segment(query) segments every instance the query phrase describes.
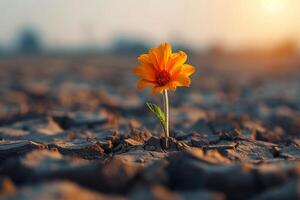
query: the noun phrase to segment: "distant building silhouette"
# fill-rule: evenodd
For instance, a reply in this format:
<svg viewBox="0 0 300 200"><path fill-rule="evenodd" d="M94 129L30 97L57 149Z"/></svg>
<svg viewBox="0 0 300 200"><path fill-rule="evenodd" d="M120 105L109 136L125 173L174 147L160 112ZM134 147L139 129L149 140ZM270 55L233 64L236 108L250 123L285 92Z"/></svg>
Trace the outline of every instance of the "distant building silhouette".
<svg viewBox="0 0 300 200"><path fill-rule="evenodd" d="M18 45L17 49L19 53L24 54L36 54L41 52L42 50L40 39L37 33L34 31L30 29L29 29L22 31L19 38Z"/></svg>

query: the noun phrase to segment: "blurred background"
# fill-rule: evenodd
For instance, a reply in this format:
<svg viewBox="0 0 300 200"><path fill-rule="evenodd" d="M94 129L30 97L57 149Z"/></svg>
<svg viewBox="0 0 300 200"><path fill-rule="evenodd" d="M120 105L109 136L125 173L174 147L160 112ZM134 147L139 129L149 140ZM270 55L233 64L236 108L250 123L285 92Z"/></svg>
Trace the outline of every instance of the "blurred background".
<svg viewBox="0 0 300 200"><path fill-rule="evenodd" d="M23 2L16 0L0 0L1 9L0 18L1 27L0 38L0 44L1 54L45 52L106 52L110 51L125 52L132 52L146 49L150 46L156 45L165 40L177 46L185 46L191 49L200 51L217 48L229 50L254 49L266 50L275 49L280 47L292 50L299 49L300 41L300 16L299 12L300 4L299 0L253 0L249 1L227 0L223 1L193 0L182 1L178 0L168 0L164 1L154 0L147 2L136 0L117 1L93 0L84 1L76 0L46 0L42 1L30 0Z"/></svg>
<svg viewBox="0 0 300 200"><path fill-rule="evenodd" d="M291 104L293 109L299 107L299 75L300 61L299 57L300 41L300 0L226 0L222 1L200 0L153 0L149 1L131 0L116 1L92 0L83 1L77 0L28 0L24 1L14 0L0 0L0 77L2 100L1 116L6 116L10 113L17 114L44 112L52 108L62 110L69 108L73 110L95 110L104 105L123 108L143 106L145 101L154 98L159 101L159 97L150 96L148 91L136 91L135 86L137 79L132 73L132 68L138 64L136 60L138 55L163 42L170 42L174 49L186 51L189 56L188 63L197 67L197 73L192 76L193 82L189 89L181 88L174 95L178 96L172 100L172 106L189 105L221 112L245 113L257 117L256 109L265 109L266 99L284 100L283 105ZM261 105L256 105L261 101Z"/></svg>

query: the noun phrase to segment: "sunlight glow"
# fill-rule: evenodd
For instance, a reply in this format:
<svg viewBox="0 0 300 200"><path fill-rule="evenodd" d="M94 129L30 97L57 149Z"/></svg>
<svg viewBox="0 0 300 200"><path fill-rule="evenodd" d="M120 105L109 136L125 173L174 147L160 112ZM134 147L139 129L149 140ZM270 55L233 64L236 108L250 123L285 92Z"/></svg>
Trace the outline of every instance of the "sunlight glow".
<svg viewBox="0 0 300 200"><path fill-rule="evenodd" d="M262 0L262 6L265 11L271 14L277 14L283 12L285 12L287 9L288 5L288 1L286 0Z"/></svg>

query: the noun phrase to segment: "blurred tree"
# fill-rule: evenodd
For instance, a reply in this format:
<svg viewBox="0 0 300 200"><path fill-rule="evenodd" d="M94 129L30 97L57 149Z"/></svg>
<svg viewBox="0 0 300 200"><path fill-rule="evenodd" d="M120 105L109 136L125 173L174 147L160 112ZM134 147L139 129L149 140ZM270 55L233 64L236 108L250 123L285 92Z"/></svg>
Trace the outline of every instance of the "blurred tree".
<svg viewBox="0 0 300 200"><path fill-rule="evenodd" d="M4 50L0 45L0 56L3 56L4 54Z"/></svg>
<svg viewBox="0 0 300 200"><path fill-rule="evenodd" d="M150 47L146 42L130 38L119 38L117 39L116 39L112 46L112 49L113 53L120 54L134 54L134 55L143 53L147 52Z"/></svg>
<svg viewBox="0 0 300 200"><path fill-rule="evenodd" d="M187 53L188 54L192 54L193 51L192 48L187 45L183 43L176 43L175 42L171 43L172 45L172 49L174 52L183 51Z"/></svg>
<svg viewBox="0 0 300 200"><path fill-rule="evenodd" d="M31 29L27 29L22 32L21 32L18 43L18 52L22 54L36 54L41 52L42 50L40 39L37 33Z"/></svg>

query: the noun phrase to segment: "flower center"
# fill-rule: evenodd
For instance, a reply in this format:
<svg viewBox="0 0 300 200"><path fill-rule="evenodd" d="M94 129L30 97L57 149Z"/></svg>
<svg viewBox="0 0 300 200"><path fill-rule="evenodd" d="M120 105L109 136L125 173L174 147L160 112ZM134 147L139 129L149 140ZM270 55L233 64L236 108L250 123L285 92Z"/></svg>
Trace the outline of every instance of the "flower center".
<svg viewBox="0 0 300 200"><path fill-rule="evenodd" d="M164 70L162 71L161 71L157 74L156 79L157 83L161 86L166 85L171 79L170 73Z"/></svg>

